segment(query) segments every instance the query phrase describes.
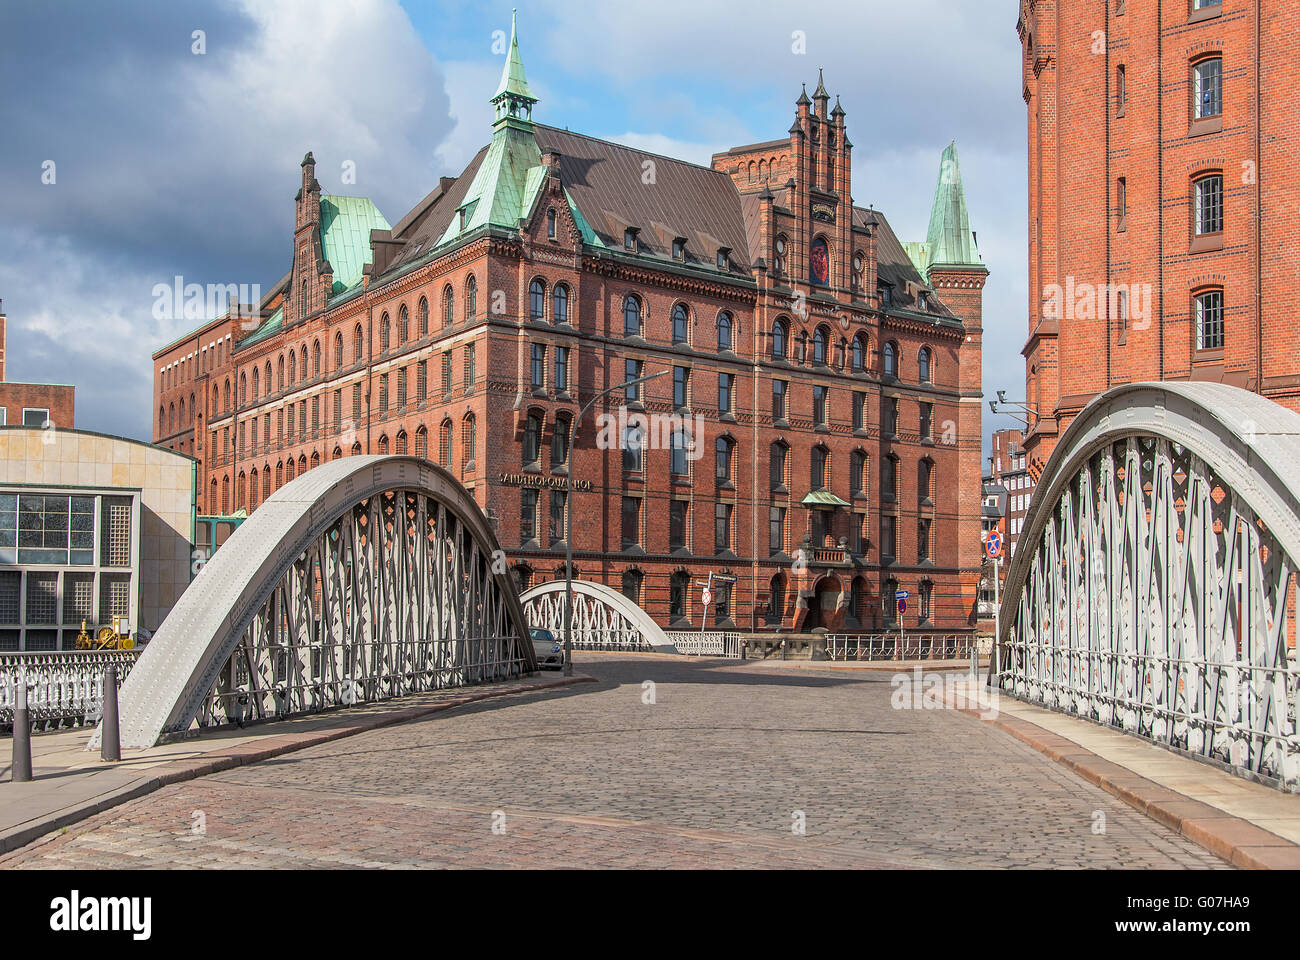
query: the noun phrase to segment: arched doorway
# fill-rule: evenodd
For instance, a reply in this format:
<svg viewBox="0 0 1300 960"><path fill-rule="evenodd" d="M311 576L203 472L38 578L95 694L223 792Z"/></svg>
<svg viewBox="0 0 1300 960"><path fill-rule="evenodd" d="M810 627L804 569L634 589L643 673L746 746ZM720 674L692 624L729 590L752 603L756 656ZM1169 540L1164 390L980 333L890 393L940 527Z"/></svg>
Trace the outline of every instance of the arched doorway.
<svg viewBox="0 0 1300 960"><path fill-rule="evenodd" d="M805 620L804 630L810 631L818 627L829 629L837 629L842 626L844 611L841 607L843 598L843 587L838 578L833 575L825 576L815 584L809 604L808 614Z"/></svg>

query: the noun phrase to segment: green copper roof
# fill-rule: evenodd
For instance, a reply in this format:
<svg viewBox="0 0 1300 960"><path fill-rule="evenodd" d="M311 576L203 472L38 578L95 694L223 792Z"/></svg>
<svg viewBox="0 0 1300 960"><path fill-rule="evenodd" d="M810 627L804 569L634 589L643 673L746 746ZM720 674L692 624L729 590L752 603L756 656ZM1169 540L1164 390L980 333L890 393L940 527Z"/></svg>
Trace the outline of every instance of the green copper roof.
<svg viewBox="0 0 1300 960"><path fill-rule="evenodd" d="M807 494L801 501L801 505L817 507L849 507L848 503L829 491L823 490L815 490Z"/></svg>
<svg viewBox="0 0 1300 960"><path fill-rule="evenodd" d="M527 82L517 40L516 17L512 11L512 29L510 46L499 86L492 99L495 100L503 95L510 94L535 101L537 98L532 94Z"/></svg>
<svg viewBox="0 0 1300 960"><path fill-rule="evenodd" d="M323 196L320 205L321 236L323 253L333 269L333 284L331 293L337 294L354 286L361 281L365 265L371 262L370 231L374 229L386 230L392 227L368 198L358 197Z"/></svg>
<svg viewBox="0 0 1300 960"><path fill-rule="evenodd" d="M283 323L283 306L276 309L257 329L248 336L239 341L240 347L258 343L268 338L281 330Z"/></svg>
<svg viewBox="0 0 1300 960"><path fill-rule="evenodd" d="M906 245L909 254L928 281L930 268L936 264L980 267L984 266L971 229L955 142L951 142L943 152L925 245L911 244Z"/></svg>
<svg viewBox="0 0 1300 960"><path fill-rule="evenodd" d="M488 224L516 230L520 218L527 215L546 176L531 120L531 105L537 100L530 92L525 79L513 19L511 45L500 88L491 100L498 107L492 137L487 151L457 212L437 243L442 245Z"/></svg>
<svg viewBox="0 0 1300 960"><path fill-rule="evenodd" d="M582 236L584 244L595 247L605 247L604 243L592 228L581 212L578 206L566 187L565 196L576 225Z"/></svg>

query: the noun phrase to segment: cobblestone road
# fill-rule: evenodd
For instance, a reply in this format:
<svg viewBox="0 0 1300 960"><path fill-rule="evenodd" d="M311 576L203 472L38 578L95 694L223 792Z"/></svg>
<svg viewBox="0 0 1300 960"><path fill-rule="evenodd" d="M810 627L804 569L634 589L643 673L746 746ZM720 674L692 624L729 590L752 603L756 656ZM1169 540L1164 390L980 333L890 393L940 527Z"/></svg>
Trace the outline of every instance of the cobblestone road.
<svg viewBox="0 0 1300 960"><path fill-rule="evenodd" d="M772 673L747 665L594 656L578 665L601 682L486 702L420 722L378 730L158 791L0 858L0 867L392 867L414 866L634 867L1223 867L1222 862L1000 731L951 710L892 710L888 675ZM653 681L654 704L645 703L644 681ZM800 810L807 832L792 832Z"/></svg>

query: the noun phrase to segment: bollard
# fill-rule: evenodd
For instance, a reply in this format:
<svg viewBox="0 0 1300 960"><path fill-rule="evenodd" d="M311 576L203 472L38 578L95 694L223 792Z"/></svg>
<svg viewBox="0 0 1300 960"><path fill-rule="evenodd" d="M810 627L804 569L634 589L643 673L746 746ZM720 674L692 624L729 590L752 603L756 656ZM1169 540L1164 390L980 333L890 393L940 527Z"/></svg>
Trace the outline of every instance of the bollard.
<svg viewBox="0 0 1300 960"><path fill-rule="evenodd" d="M27 701L27 686L25 677L20 676L14 687L13 735L12 782L27 782L32 781L31 731Z"/></svg>
<svg viewBox="0 0 1300 960"><path fill-rule="evenodd" d="M103 685L103 699L101 729L101 759L105 761L121 761L118 707L117 673L115 665L109 665L105 670Z"/></svg>

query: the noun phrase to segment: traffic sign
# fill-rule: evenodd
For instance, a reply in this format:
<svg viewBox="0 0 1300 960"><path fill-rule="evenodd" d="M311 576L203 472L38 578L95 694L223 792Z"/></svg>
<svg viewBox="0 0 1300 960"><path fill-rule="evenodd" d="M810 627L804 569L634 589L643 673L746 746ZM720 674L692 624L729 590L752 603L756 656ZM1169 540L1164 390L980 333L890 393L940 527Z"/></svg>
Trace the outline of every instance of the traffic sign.
<svg viewBox="0 0 1300 960"><path fill-rule="evenodd" d="M703 605L708 606L711 601L711 592L707 587L703 589L701 597Z"/></svg>
<svg viewBox="0 0 1300 960"><path fill-rule="evenodd" d="M985 541L985 549L986 553L989 558L997 558L1001 555L1002 542L1000 534L996 531L991 531Z"/></svg>
<svg viewBox="0 0 1300 960"><path fill-rule="evenodd" d="M898 599L898 610L900 614L905 613L907 605L905 599Z"/></svg>
<svg viewBox="0 0 1300 960"><path fill-rule="evenodd" d="M903 600L909 598L910 594L908 590L900 589L895 592L896 599Z"/></svg>

